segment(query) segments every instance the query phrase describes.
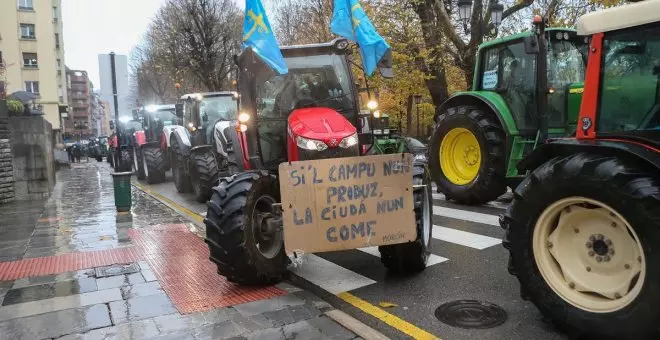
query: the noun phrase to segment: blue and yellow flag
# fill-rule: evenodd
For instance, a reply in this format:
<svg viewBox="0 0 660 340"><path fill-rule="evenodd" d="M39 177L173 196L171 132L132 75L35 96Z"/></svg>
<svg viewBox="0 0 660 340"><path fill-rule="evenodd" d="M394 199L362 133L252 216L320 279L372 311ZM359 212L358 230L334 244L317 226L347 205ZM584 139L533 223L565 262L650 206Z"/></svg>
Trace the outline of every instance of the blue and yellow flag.
<svg viewBox="0 0 660 340"><path fill-rule="evenodd" d="M243 34L243 48L251 47L256 54L269 66L275 70L278 74L284 74L288 73L288 69L282 55L277 41L274 35L262 4L260 0L246 0Z"/></svg>
<svg viewBox="0 0 660 340"><path fill-rule="evenodd" d="M363 61L366 74L371 76L376 68L379 61L383 58L390 48L389 44L380 36L362 8L358 0L334 0L333 17L330 26L332 32L347 39L358 43Z"/></svg>

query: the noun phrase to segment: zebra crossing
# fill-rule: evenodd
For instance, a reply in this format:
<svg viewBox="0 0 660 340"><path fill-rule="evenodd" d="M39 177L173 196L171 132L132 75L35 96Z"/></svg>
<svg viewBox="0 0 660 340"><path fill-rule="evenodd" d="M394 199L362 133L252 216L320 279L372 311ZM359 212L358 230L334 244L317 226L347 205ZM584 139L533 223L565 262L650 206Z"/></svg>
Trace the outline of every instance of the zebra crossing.
<svg viewBox="0 0 660 340"><path fill-rule="evenodd" d="M491 213L486 213L460 209L456 206L446 201L444 195L433 193L433 225L432 236L433 240L445 242L479 251L501 244L501 237L493 237L492 235L501 233L499 226L499 214L505 211L507 204L507 198L484 205ZM353 270L348 269L323 257L323 254L304 254L302 263L290 270L296 275L308 281L326 291L335 295L378 283L377 281ZM451 256L442 253L443 247L432 247L432 253L427 264L427 268L451 261ZM491 229L496 228L490 236L463 230L454 224L468 223ZM358 249L363 256L381 257L377 247L368 247ZM444 223L453 220L457 223ZM354 261L361 261L357 257Z"/></svg>

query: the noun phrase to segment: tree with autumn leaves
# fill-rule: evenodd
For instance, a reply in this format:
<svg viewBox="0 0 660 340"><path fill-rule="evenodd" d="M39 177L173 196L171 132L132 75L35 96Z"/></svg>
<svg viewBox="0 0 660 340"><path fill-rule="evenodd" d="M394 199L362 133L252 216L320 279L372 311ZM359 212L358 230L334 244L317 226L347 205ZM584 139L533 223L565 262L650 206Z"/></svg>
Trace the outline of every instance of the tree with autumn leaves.
<svg viewBox="0 0 660 340"><path fill-rule="evenodd" d="M395 78L386 80L374 75L369 80L370 85L378 89L381 110L390 114L392 123L401 125L404 132L414 135L426 133L426 127L417 131L417 109L420 113L420 126L431 127L434 109L456 91L466 90L472 82L478 46L488 40L529 29L533 15L540 14L547 18L551 26L573 27L579 16L591 11L621 4L622 0L471 0L469 17L464 20L460 18L459 3L465 6L466 0L361 0L361 4L380 33L392 47ZM170 102L177 98L173 83L181 85L180 91L214 91L228 88L232 74L231 56L240 51L242 15L232 0L169 0L156 15L142 44L135 49L132 60L132 68L135 91L140 97L159 102ZM327 42L335 37L329 30L333 0L264 0L276 35L281 45ZM502 11L501 24L492 23L492 13L499 5ZM364 84L364 77L356 71L358 80ZM419 104L413 99L422 98Z"/></svg>

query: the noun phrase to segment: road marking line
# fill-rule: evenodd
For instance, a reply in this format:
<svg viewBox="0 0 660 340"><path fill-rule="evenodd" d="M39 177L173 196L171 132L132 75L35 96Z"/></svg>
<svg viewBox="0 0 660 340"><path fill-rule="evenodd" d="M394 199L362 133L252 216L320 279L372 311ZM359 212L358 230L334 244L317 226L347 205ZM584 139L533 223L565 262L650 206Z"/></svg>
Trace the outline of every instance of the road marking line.
<svg viewBox="0 0 660 340"><path fill-rule="evenodd" d="M436 239L465 246L481 250L501 243L500 239L450 228L434 225L433 230L432 237Z"/></svg>
<svg viewBox="0 0 660 340"><path fill-rule="evenodd" d="M359 321L346 313L338 309L334 309L326 312L325 311L325 315L343 326L359 336L364 339L377 340L391 340L381 333Z"/></svg>
<svg viewBox="0 0 660 340"><path fill-rule="evenodd" d="M430 254L430 256L427 262L426 267L429 267L433 265L448 261L448 259L434 254ZM374 247L357 248L359 250L377 257L380 257L380 251L379 251L377 246L372 246Z"/></svg>
<svg viewBox="0 0 660 340"><path fill-rule="evenodd" d="M187 208L186 208L164 196L152 190L148 187L136 182L132 182L132 184L141 190L150 195L162 201L176 210L184 214L193 220L198 223L203 223L204 217Z"/></svg>
<svg viewBox="0 0 660 340"><path fill-rule="evenodd" d="M316 285L332 294L336 294L357 289L377 282L327 260L313 254L305 254L302 265L290 270L295 274Z"/></svg>
<svg viewBox="0 0 660 340"><path fill-rule="evenodd" d="M433 205L433 214L435 215L453 218L456 219L474 222L491 225L499 227L499 217L495 215L479 213L470 211L449 208L437 206Z"/></svg>
<svg viewBox="0 0 660 340"><path fill-rule="evenodd" d="M344 292L336 295L341 299L364 312L374 317L392 327L415 339L440 339L440 338L402 319L351 294L347 292Z"/></svg>

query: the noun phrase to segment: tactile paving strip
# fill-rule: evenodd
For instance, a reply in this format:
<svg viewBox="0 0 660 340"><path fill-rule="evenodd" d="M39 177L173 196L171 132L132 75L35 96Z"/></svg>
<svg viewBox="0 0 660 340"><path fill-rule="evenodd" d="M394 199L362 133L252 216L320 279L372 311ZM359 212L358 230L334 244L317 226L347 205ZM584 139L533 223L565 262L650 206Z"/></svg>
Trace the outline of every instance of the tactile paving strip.
<svg viewBox="0 0 660 340"><path fill-rule="evenodd" d="M210 309L270 298L286 294L286 292L276 287L247 287L235 285L216 273L216 268L208 259L209 255L208 248L201 239L189 231L185 224L168 224L142 229L131 229L128 235L133 239L135 246L105 250L65 254L61 255L0 263L0 281L11 280L27 277L48 275L121 263L127 263L143 260L147 261L161 285L181 314L205 311Z"/></svg>

